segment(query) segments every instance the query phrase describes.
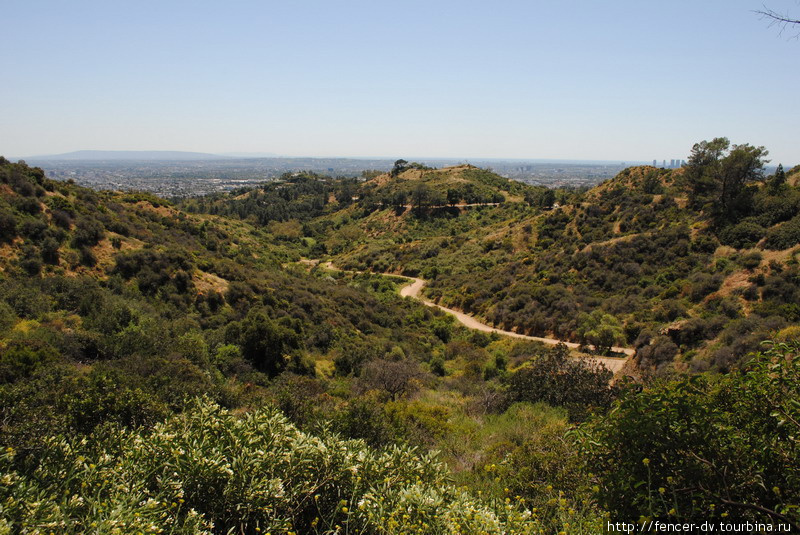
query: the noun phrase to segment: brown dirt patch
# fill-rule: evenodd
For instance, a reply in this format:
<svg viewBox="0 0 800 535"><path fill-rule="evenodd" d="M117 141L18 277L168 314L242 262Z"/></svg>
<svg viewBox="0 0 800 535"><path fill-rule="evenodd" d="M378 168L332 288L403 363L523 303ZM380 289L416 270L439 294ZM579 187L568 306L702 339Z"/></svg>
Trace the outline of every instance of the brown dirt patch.
<svg viewBox="0 0 800 535"><path fill-rule="evenodd" d="M93 252L97 260L96 268L104 268L109 267L114 263L112 257L117 251L112 245L110 239L104 238L93 248Z"/></svg>
<svg viewBox="0 0 800 535"><path fill-rule="evenodd" d="M20 238L16 238L12 243L3 243L0 247L0 272L5 271L5 266L18 258L18 245L24 241Z"/></svg>
<svg viewBox="0 0 800 535"><path fill-rule="evenodd" d="M207 294L212 291L223 293L227 291L229 283L228 281L216 275L202 271L197 270L192 278L198 293Z"/></svg>
<svg viewBox="0 0 800 535"><path fill-rule="evenodd" d="M588 244L583 248L581 252L586 252L590 251L594 247L601 247L606 246L625 241L628 241L638 236L640 236L645 233L637 233L633 234L611 238L611 239L599 242L595 242Z"/></svg>
<svg viewBox="0 0 800 535"><path fill-rule="evenodd" d="M147 201L138 201L135 205L137 208L156 213L163 217L174 217L178 215L179 211L171 207L166 206L162 205L157 207Z"/></svg>
<svg viewBox="0 0 800 535"><path fill-rule="evenodd" d="M764 250L759 252L762 254L762 264L767 264L771 261L785 262L789 260L795 247L794 247L783 250Z"/></svg>
<svg viewBox="0 0 800 535"><path fill-rule="evenodd" d="M725 296L729 295L737 288L744 288L750 285L748 278L750 277L750 273L743 271L738 271L728 276L723 282L719 290L714 295Z"/></svg>

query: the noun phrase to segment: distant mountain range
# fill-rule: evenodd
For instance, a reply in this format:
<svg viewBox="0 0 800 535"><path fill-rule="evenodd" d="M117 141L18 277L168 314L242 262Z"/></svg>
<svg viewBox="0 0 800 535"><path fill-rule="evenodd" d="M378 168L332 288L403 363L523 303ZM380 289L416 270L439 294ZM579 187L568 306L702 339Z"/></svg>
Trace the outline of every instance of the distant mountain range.
<svg viewBox="0 0 800 535"><path fill-rule="evenodd" d="M125 151L82 150L61 154L32 156L24 159L31 162L42 161L63 161L67 160L84 161L122 161L126 160L133 161L180 161L215 160L226 159L231 157L209 153L178 151Z"/></svg>

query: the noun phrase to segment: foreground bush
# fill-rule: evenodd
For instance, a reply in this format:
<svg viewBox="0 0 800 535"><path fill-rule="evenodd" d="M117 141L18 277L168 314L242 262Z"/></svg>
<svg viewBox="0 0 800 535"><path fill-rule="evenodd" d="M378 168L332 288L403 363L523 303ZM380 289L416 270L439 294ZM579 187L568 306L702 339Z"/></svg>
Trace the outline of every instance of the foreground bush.
<svg viewBox="0 0 800 535"><path fill-rule="evenodd" d="M239 417L205 400L183 414L156 425L150 433L106 430L91 439L69 440L53 437L47 442L44 455L35 460L16 459L10 447L0 457L0 533L292 533L527 533L537 531L536 522L525 508L504 502L485 504L447 483L447 469L433 457L408 448L368 449L362 441L346 441L333 436L319 438L300 432L281 415L270 410L258 411Z"/></svg>
<svg viewBox="0 0 800 535"><path fill-rule="evenodd" d="M793 522L796 530L800 517L800 376L800 343L780 343L753 358L745 369L722 376L697 376L656 386L626 397L602 418L596 418L583 428L583 442L590 465L602 482L597 496L614 518L635 521L642 517L703 521L716 518L745 519L761 522Z"/></svg>

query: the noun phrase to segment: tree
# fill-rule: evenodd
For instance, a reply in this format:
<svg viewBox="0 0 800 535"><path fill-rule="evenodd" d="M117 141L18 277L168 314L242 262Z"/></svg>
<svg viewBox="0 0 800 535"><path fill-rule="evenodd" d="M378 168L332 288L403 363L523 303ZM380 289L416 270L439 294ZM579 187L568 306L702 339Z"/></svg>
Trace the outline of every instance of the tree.
<svg viewBox="0 0 800 535"><path fill-rule="evenodd" d="M693 145L686 169L685 175L689 188L690 200L693 206L699 208L702 202L714 193L716 184L711 172L712 168L716 168L724 153L728 148L730 143L727 138L715 138L711 141L702 141Z"/></svg>
<svg viewBox="0 0 800 535"><path fill-rule="evenodd" d="M582 314L579 320L580 325L578 333L584 343L589 343L594 345L596 351L604 353L609 353L614 343L619 343L624 340L624 336L621 324L617 318L598 309L589 314Z"/></svg>
<svg viewBox="0 0 800 535"><path fill-rule="evenodd" d="M540 208L548 209L552 208L552 207L555 202L555 193L552 189L548 188L543 191L538 203Z"/></svg>
<svg viewBox="0 0 800 535"><path fill-rule="evenodd" d="M294 330L287 328L272 321L263 310L252 309L242 322L240 340L243 356L252 363L255 368L272 376L276 375L285 369L289 363L289 356L300 348L301 342L300 338Z"/></svg>
<svg viewBox="0 0 800 535"><path fill-rule="evenodd" d="M403 159L399 159L395 161L393 168L390 173L391 177L395 177L404 171L407 167L408 162Z"/></svg>
<svg viewBox="0 0 800 535"><path fill-rule="evenodd" d="M432 193L429 187L427 184L421 183L416 186L412 192L412 205L418 212L430 204Z"/></svg>
<svg viewBox="0 0 800 535"><path fill-rule="evenodd" d="M448 204L451 206L457 205L461 199L461 191L456 188L449 188L446 195Z"/></svg>
<svg viewBox="0 0 800 535"><path fill-rule="evenodd" d="M507 378L507 400L509 404L519 402L544 402L554 406L563 406L567 408L572 419L581 420L592 408L607 407L613 400L616 392L609 384L613 374L600 364L595 361L587 359L574 359L569 357L569 349L562 343L539 355L535 355L524 365Z"/></svg>
<svg viewBox="0 0 800 535"><path fill-rule="evenodd" d="M408 195L406 191L399 190L392 194L391 199L392 204L396 207L402 207L406 204L408 199Z"/></svg>
<svg viewBox="0 0 800 535"><path fill-rule="evenodd" d="M359 386L362 391L375 390L381 390L387 393L393 402L405 395L414 391L424 377L417 364L413 360L405 359L395 361L380 359L376 359L366 364L359 379Z"/></svg>
<svg viewBox="0 0 800 535"><path fill-rule="evenodd" d="M786 182L786 175L782 164L779 164L774 175L770 179L767 184L770 194L776 194L782 189Z"/></svg>
<svg viewBox="0 0 800 535"><path fill-rule="evenodd" d="M763 180L763 170L768 152L763 146L757 147L747 144L731 146L728 138L716 138L711 141L703 141L693 146L686 169L685 175L692 205L696 208L701 208L711 202L713 214L718 218L730 221L738 214L747 211L749 206L746 186L756 181Z"/></svg>

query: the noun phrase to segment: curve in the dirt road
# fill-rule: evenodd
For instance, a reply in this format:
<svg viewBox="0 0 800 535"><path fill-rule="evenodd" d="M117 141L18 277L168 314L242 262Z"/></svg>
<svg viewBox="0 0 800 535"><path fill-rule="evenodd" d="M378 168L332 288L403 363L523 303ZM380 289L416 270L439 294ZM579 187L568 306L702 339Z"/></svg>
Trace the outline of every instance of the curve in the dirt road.
<svg viewBox="0 0 800 535"><path fill-rule="evenodd" d="M474 317L463 312L442 306L427 299L420 294L426 283L425 279L385 273L385 275L404 278L410 282L402 287L399 292L400 296L413 298L428 306L435 307L453 316L466 327L484 332L495 333L506 336L545 343L553 345L562 343L571 348L579 348L581 344L559 340L554 338L530 336L510 331L501 330L481 322ZM633 349L614 346L611 351L626 355L626 357L611 357L595 356L587 357L602 364L613 373L619 372L627 361L634 353ZM329 261L323 265L328 269L343 272Z"/></svg>

